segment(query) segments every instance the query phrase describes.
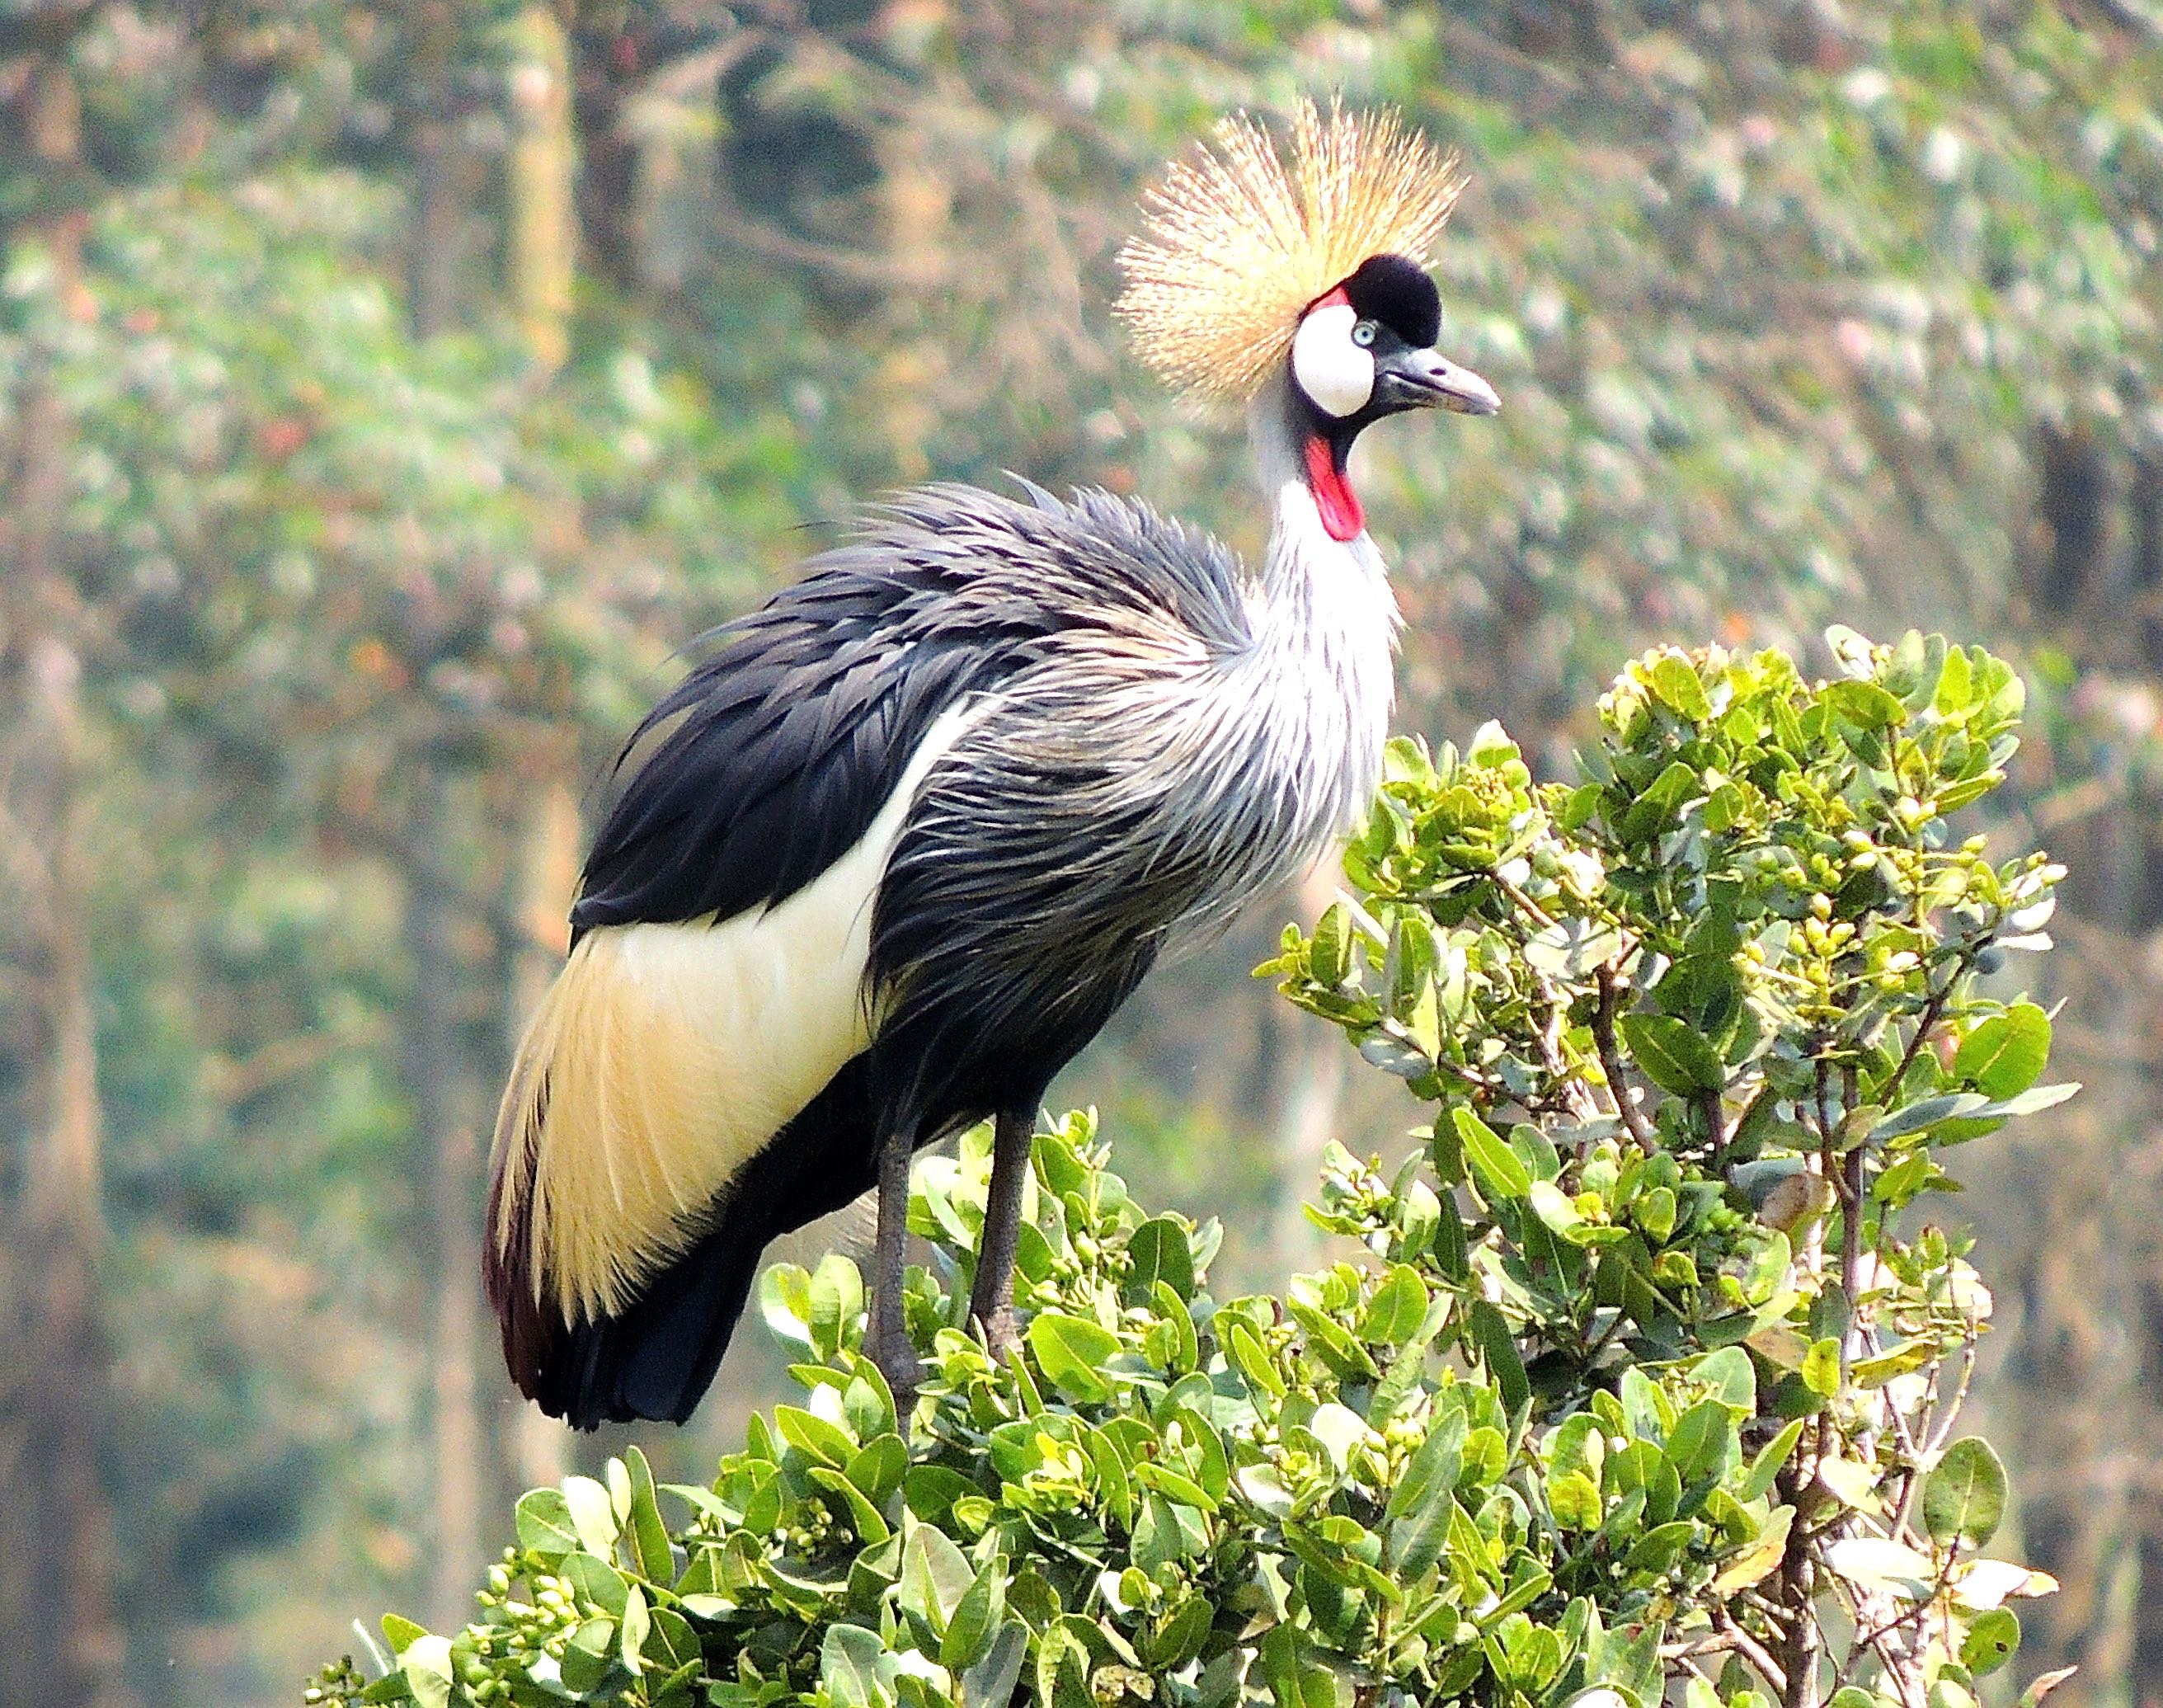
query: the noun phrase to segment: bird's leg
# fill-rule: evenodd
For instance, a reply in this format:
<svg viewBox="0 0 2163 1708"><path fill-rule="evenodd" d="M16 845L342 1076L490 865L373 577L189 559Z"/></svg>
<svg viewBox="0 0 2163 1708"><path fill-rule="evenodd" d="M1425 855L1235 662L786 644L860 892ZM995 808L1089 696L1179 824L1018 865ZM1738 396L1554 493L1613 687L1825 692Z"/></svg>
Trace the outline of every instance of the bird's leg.
<svg viewBox="0 0 2163 1708"><path fill-rule="evenodd" d="M1013 1304L1013 1274L1020 1227L1024 1189L1030 1171L1034 1121L1033 1113L1001 1113L995 1120L992 1166L970 1307L970 1316L982 1325L992 1354L999 1359L1017 1343L1018 1334Z"/></svg>
<svg viewBox="0 0 2163 1708"><path fill-rule="evenodd" d="M875 1245L873 1291L868 1349L892 1391L903 1428L920 1380L920 1364L907 1332L903 1307L910 1167L914 1147L914 1124L897 1121L884 1134L878 1159L877 1221Z"/></svg>

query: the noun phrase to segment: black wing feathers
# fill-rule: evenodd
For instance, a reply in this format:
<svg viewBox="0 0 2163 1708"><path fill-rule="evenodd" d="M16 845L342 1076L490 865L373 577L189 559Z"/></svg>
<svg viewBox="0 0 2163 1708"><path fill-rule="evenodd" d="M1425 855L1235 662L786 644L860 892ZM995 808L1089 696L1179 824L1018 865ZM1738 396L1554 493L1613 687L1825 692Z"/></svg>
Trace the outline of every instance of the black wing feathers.
<svg viewBox="0 0 2163 1708"><path fill-rule="evenodd" d="M717 649L648 718L625 753L635 767L597 836L572 919L576 930L637 921L678 921L710 914L723 918L783 900L816 877L862 836L937 715L966 693L993 685L1016 662L958 636L934 648L905 647L911 604L933 591L918 574L864 573L844 551L763 610L719 631Z"/></svg>
<svg viewBox="0 0 2163 1708"><path fill-rule="evenodd" d="M619 762L630 775L599 833L572 917L574 931L637 921L673 922L777 904L809 883L861 838L940 712L1044 658L1057 631L1113 625L1144 610L1175 615L1214 647L1238 647L1248 638L1235 562L1220 544L1103 492L1083 492L1066 505L1030 486L1027 506L963 486L912 490L871 517L862 537L812 560L805 579L759 610L714 632L714 651L646 720Z"/></svg>

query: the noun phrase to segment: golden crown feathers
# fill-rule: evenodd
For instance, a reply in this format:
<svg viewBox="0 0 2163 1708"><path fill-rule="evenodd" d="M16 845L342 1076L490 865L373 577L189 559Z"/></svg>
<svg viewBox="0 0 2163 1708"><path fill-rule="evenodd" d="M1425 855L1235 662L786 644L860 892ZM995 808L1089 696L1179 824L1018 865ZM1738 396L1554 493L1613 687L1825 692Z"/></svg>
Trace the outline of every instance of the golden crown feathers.
<svg viewBox="0 0 2163 1708"><path fill-rule="evenodd" d="M1333 102L1326 119L1310 100L1301 99L1293 114L1290 169L1265 131L1245 113L1228 117L1191 160L1174 162L1144 197L1145 225L1118 256L1126 286L1115 307L1141 360L1172 387L1217 402L1249 400L1286 359L1303 311L1375 254L1393 252L1424 264L1465 181L1457 158L1405 126L1394 109L1351 114Z"/></svg>

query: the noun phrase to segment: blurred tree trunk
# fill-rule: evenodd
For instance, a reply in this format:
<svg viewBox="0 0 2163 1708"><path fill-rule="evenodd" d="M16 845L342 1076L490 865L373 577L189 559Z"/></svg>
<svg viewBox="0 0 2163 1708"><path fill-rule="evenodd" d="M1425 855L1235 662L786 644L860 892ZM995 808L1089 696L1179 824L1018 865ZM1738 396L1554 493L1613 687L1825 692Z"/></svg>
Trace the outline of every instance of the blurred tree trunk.
<svg viewBox="0 0 2163 1708"><path fill-rule="evenodd" d="M452 853L456 846L457 797L445 760L432 755L417 784L413 839L417 855L409 871L405 935L414 977L406 1034L407 1073L426 1170L433 1238L434 1300L431 1368L433 1390L436 1549L432 1563L430 1601L434 1616L463 1622L481 1566L482 1434L476 1396L476 1365L480 1349L479 1150L474 1090L460 1043L460 963L453 951L458 904Z"/></svg>
<svg viewBox="0 0 2163 1708"><path fill-rule="evenodd" d="M645 233L642 228L638 148L627 123L626 97L649 66L648 22L626 13L601 23L581 17L572 55L576 139L580 157L574 180L577 227L583 234L589 262L610 286L628 295L636 294L646 275Z"/></svg>
<svg viewBox="0 0 2163 1708"><path fill-rule="evenodd" d="M2152 1240L2134 1229L2153 1212L2156 1126L2150 1077L2162 1014L2143 967L2162 919L2155 868L2157 800L2139 774L2127 720L2145 697L2163 694L2163 612L2154 608L2163 503L2153 462L2139 455L2121 460L2095 432L2078 422L2039 432L2035 522L2024 591L2036 629L2073 660L2079 679L2068 699L2092 741L2098 809L2049 831L2048 842L2071 869L2061 931L2076 936L2083 955L2051 976L2077 982L2067 997L2066 1075L2083 1081L2084 1092L2043 1138L2050 1153L2028 1164L2030 1214L2043 1225L2016 1253L2029 1263L2010 1359L2027 1393L2066 1396L2065 1403L2031 1407L2013 1421L2022 1433L2024 1519L2032 1557L2061 1580L2062 1593L2037 1606L2045 1664L2079 1663L2067 1698L2093 1704L2137 1700L2163 1652L2163 1604L2149 1580L2157 1536L2149 1471L2163 1449L2153 1401L2163 1282ZM2098 1196L2116 1181L2115 1204Z"/></svg>
<svg viewBox="0 0 2163 1708"><path fill-rule="evenodd" d="M102 1128L93 990L81 609L59 549L69 424L50 386L34 371L23 390L6 518L5 602L0 607L16 741L0 772L20 979L29 1013L20 1187L11 1232L24 1338L12 1361L29 1376L8 1396L26 1472L17 1545L24 1551L14 1647L0 1681L0 1701L47 1708L115 1708L130 1700L123 1683L125 1636L116 1610L114 1527L98 1460L107 1410L107 1357L95 1306L103 1237L99 1167ZM51 193L33 220L70 302L81 263L83 216L68 205L82 170L78 97L69 69L55 57L30 65L19 99L34 170Z"/></svg>
<svg viewBox="0 0 2163 1708"><path fill-rule="evenodd" d="M521 799L518 859L510 912L520 931L509 946L506 1056L516 1043L563 960L568 941L568 915L579 873L582 825L569 779L577 760L574 741L544 742L542 779L518 778ZM558 1481L573 1464L573 1436L565 1426L515 1395L511 1447L513 1474L526 1488Z"/></svg>
<svg viewBox="0 0 2163 1708"><path fill-rule="evenodd" d="M521 331L538 365L549 373L568 359L577 228L574 212L576 149L572 127L569 45L563 26L551 6L536 3L522 9L514 27L511 93L512 142L509 162L510 290Z"/></svg>
<svg viewBox="0 0 2163 1708"><path fill-rule="evenodd" d="M573 133L569 39L555 11L537 3L521 11L515 29L511 91L513 140L509 162L509 290L527 347L542 376L552 376L568 358L579 228L575 190L579 149ZM568 945L567 916L579 873L580 829L576 803L567 781L576 762L576 743L545 739L538 743L540 778L523 790L524 803L511 820L518 825L512 916L521 935L511 947L511 1045L537 1006ZM513 1470L528 1486L558 1481L572 1463L571 1437L564 1427L521 1400L512 1425Z"/></svg>
<svg viewBox="0 0 2163 1708"><path fill-rule="evenodd" d="M482 1433L474 1386L479 1337L479 1149L470 1080L458 1037L460 967L453 942L457 918L456 798L450 757L431 743L418 752L404 935L414 979L403 1052L429 1197L433 1292L432 1356L435 1536L429 1601L432 1618L462 1622L481 1565ZM453 101L458 31L456 11L446 0L418 0L412 18L417 100L413 133L415 244L410 264L411 328L416 341L439 336L455 324L461 207Z"/></svg>

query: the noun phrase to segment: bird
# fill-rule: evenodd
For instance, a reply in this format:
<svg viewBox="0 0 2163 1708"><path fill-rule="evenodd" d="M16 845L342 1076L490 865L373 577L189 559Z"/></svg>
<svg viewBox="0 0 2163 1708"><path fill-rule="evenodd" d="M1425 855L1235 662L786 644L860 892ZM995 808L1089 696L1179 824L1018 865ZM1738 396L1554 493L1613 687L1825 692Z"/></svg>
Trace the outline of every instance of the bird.
<svg viewBox="0 0 2163 1708"><path fill-rule="evenodd" d="M1270 528L1260 564L1141 501L1088 488L1060 497L1018 478L1013 495L937 483L887 498L765 605L730 622L628 742L571 912L572 947L516 1050L495 1129L484 1274L516 1387L571 1425L688 1419L711 1384L770 1240L876 1191L867 1350L903 1405L922 1380L902 1311L909 1166L915 1150L989 1120L992 1160L968 1318L995 1355L1017 1343L1013 1271L1035 1123L1050 1081L1104 1025L1160 957L1304 872L1358 821L1378 787L1401 618L1347 468L1354 439L1383 417L1429 408L1485 417L1500 406L1489 382L1438 351L1441 296L1425 265L1464 182L1458 160L1396 114L1297 102L1287 149L1252 115L1233 113L1164 170L1119 260L1124 286L1114 308L1144 365L1204 406L1244 408Z"/></svg>

